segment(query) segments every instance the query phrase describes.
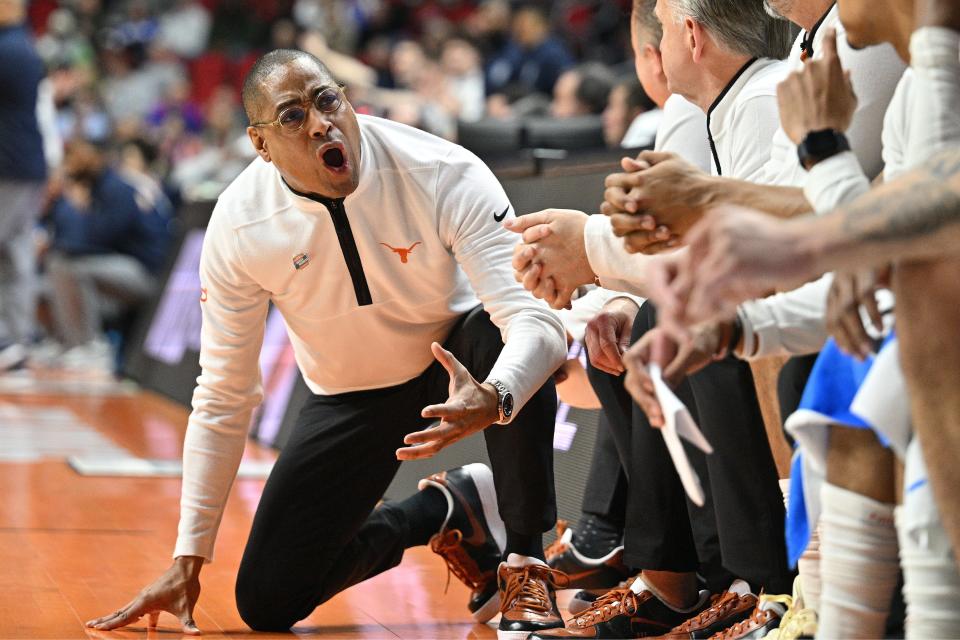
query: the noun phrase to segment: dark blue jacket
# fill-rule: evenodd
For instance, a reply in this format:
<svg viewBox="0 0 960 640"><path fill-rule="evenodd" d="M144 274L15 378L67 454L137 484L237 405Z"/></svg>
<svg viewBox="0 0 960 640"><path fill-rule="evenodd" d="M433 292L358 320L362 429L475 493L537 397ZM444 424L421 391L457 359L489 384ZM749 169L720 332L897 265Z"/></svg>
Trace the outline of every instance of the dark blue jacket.
<svg viewBox="0 0 960 640"><path fill-rule="evenodd" d="M88 211L79 210L64 198L60 198L53 206L51 213L51 221L53 228L53 248L70 255L82 255L116 253L129 255L137 259L152 273L156 273L163 267L170 244L169 216L167 211L155 208L147 211L142 210L137 202L135 189L110 169L106 169L96 181L91 189L92 203Z"/></svg>
<svg viewBox="0 0 960 640"><path fill-rule="evenodd" d="M525 50L511 40L502 51L492 59L487 68L487 88L489 93L496 93L508 86L515 84L528 90L550 95L557 80L564 71L574 65L575 59L561 40L554 36L550 36L539 45L531 50Z"/></svg>
<svg viewBox="0 0 960 640"><path fill-rule="evenodd" d="M31 37L24 25L0 27L0 179L30 181L45 181L47 169L43 151L43 144L36 117L38 85L44 76L43 63L36 51Z"/></svg>

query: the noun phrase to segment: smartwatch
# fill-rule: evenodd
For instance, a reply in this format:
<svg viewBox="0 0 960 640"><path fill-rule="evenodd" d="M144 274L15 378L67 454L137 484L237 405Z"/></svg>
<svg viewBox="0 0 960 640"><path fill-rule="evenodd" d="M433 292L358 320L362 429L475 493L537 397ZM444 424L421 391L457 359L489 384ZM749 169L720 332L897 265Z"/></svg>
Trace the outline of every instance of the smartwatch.
<svg viewBox="0 0 960 640"><path fill-rule="evenodd" d="M826 129L808 133L802 142L798 145L797 150L800 163L807 171L817 164L831 157L850 150L849 142L844 133L833 129Z"/></svg>
<svg viewBox="0 0 960 640"><path fill-rule="evenodd" d="M499 418L496 424L505 425L509 423L513 415L514 407L514 399L512 394L503 383L495 379L490 379L486 381L496 389L498 396L498 410Z"/></svg>

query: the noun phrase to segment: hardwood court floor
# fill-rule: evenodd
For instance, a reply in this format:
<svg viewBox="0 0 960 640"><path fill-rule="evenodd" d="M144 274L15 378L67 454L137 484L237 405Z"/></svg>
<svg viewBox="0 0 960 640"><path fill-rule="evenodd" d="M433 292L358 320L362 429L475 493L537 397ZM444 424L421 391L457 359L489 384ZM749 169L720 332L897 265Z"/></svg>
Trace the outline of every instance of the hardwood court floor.
<svg viewBox="0 0 960 640"><path fill-rule="evenodd" d="M29 462L0 460L0 638L142 638L171 639L181 636L175 618L164 614L157 632L148 632L144 620L123 631L105 633L84 629L82 622L122 607L137 591L169 566L178 520L179 479L82 477L60 458ZM466 610L467 590L454 577L445 595L446 569L442 561L423 547L408 551L401 566L340 594L293 628L296 636L318 638L495 638L495 627L471 623ZM20 410L47 408L68 409L111 441L142 458L179 459L187 411L149 392L121 397L0 395L0 404ZM240 620L233 597L233 579L264 481L236 480L220 528L215 562L206 566L201 577L202 591L194 616L206 638L287 637L252 633ZM249 443L246 459L271 459L273 451Z"/></svg>

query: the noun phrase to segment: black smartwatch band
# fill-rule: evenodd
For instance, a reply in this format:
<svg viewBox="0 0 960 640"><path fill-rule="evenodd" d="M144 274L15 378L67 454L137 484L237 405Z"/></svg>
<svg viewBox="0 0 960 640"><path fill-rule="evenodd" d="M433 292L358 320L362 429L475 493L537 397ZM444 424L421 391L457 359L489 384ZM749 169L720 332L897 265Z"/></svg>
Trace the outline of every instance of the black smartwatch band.
<svg viewBox="0 0 960 640"><path fill-rule="evenodd" d="M826 129L808 133L801 143L797 146L798 157L801 165L808 170L817 164L831 157L850 150L849 142L844 133L833 129Z"/></svg>

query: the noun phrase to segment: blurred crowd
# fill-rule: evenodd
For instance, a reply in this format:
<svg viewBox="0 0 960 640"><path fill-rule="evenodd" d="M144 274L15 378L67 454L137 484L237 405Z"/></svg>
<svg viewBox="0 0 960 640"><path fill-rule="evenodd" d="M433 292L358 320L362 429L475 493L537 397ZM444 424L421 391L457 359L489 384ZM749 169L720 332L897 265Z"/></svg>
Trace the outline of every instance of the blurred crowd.
<svg viewBox="0 0 960 640"><path fill-rule="evenodd" d="M31 291L20 306L31 310L37 297L48 329L39 331L22 319L0 319L0 369L21 366L23 358L83 369L111 369L115 354L99 330L105 320L121 327L152 290L170 249L178 209L184 201L213 200L254 157L239 96L244 76L260 54L275 48L300 48L320 57L344 86L356 111L386 117L456 141L460 124L490 119L591 117L609 147L652 145L659 111L637 82L629 38L630 2L589 0L521 3L498 0L286 0L268 3L245 0L0 0L6 8L4 62L11 69L27 69L18 99L29 102L34 91L27 78L36 75L36 116L47 171L28 175L21 218L41 219L41 227L28 230L37 254L18 263L19 291ZM17 156L10 151L3 176L17 177ZM10 234L19 251L27 244L23 230ZM104 261L104 255L123 257L124 265ZM42 197L32 189L32 180L43 181ZM16 144L33 146L29 136Z"/></svg>
<svg viewBox="0 0 960 640"><path fill-rule="evenodd" d="M522 4L499 0L288 0L268 3L238 0L37 0L29 6L29 21L47 71L56 112L57 129L65 141L81 139L116 149L131 141L150 151L148 169L163 182L169 198L213 199L252 157L238 95L245 73L260 54L274 48L302 48L322 58L345 85L358 111L384 116L456 141L458 124L488 117L606 115L608 145L619 146L633 117L651 108L632 72L628 25L629 1L572 0ZM623 84L614 103L608 103L613 87Z"/></svg>

